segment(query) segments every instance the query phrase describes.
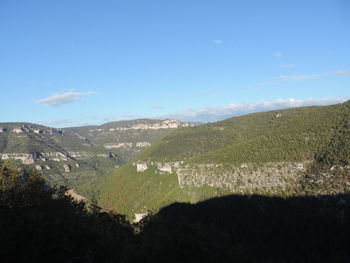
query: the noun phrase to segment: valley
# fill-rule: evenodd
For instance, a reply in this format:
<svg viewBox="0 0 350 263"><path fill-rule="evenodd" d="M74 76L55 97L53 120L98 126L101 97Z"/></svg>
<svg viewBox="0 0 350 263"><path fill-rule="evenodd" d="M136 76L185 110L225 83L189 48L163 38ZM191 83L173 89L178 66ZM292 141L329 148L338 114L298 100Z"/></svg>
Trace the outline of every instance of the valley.
<svg viewBox="0 0 350 263"><path fill-rule="evenodd" d="M349 127L350 101L341 104L319 107L306 107L250 114L207 124L181 122L174 120L152 120L144 119L114 122L96 126L86 126L58 129L29 123L2 123L0 137L1 160L11 159L24 169L28 170L33 169L45 178L49 185L65 186L72 191L72 196L88 202L95 199L105 211L112 211L126 215L131 221L138 214L156 213L161 208L175 202L184 202L195 203L228 194L278 196L285 197L312 194L344 193L350 189L349 172Z"/></svg>
<svg viewBox="0 0 350 263"><path fill-rule="evenodd" d="M78 0L44 1L0 0L0 85L1 89L0 152L0 263L260 263L350 263L350 0L268 1L215 1L209 0L183 1L90 1Z"/></svg>
<svg viewBox="0 0 350 263"><path fill-rule="evenodd" d="M139 120L114 122L98 126L87 126L58 129L30 123L0 123L0 159L4 160L9 159L15 161L25 169L35 169L46 178L48 183L52 185L65 186L71 188L88 181L93 180L100 176L104 176L134 157L139 152L148 147L155 141L175 129L182 127L196 125L189 123L184 123L174 120L167 120L161 121L155 120L141 119Z"/></svg>
<svg viewBox="0 0 350 263"><path fill-rule="evenodd" d="M15 237L16 242L4 242L3 257L27 260L27 254L36 259L54 258L58 263L78 259L82 262L199 262L333 262L347 262L348 256L350 205L350 101L340 104L321 107L306 107L256 113L201 125L174 121L137 120L96 126L57 129L25 123L1 124L1 130L0 193L1 211L2 239L7 241ZM70 188L57 188L55 184Z"/></svg>
<svg viewBox="0 0 350 263"><path fill-rule="evenodd" d="M346 103L323 107L307 107L251 114L218 122L175 130L138 154L135 158L118 169L109 176L78 186L77 191L87 197L95 196L103 208L130 216L130 218L139 213L154 213L164 206L176 202L185 202L196 203L210 198L223 196L228 194L278 196L284 197L311 194L343 193L350 190L349 169L349 139L350 101ZM325 157L318 157L322 153L334 159L326 164Z"/></svg>

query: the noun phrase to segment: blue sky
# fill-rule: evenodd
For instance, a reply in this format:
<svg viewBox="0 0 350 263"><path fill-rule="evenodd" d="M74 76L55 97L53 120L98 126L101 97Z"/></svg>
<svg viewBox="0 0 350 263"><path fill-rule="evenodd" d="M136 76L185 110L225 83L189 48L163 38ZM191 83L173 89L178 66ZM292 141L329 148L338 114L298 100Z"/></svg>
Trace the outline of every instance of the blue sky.
<svg viewBox="0 0 350 263"><path fill-rule="evenodd" d="M30 0L0 0L0 81L2 111L0 122L17 121L33 122L59 127L101 123L116 120L144 117L157 118L175 118L194 121L212 121L249 112L279 108L317 104L322 105L340 102L350 98L350 0L285 1L179 0L174 1L134 0L123 1L93 0Z"/></svg>

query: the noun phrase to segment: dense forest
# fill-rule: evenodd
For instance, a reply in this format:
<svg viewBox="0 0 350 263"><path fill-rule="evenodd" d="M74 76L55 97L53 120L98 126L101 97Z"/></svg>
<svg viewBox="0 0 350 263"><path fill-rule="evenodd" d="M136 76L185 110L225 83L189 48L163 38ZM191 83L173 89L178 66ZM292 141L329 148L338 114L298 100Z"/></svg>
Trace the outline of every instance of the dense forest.
<svg viewBox="0 0 350 263"><path fill-rule="evenodd" d="M198 126L179 129L164 137L143 151L130 162L116 170L112 174L76 187L77 192L86 197L95 196L102 207L130 216L150 210L155 213L160 209L175 202L188 202L193 203L230 194L253 194L269 196L300 196L314 194L335 194L350 191L350 182L347 174L350 162L350 101L340 104L321 107L306 107L256 113ZM179 173L173 168L171 174L161 174L154 163L178 162L183 171L188 169L187 177L192 182L199 181L206 177L210 183L201 185L189 184L180 186ZM281 174L280 178L288 187L284 188L278 187L262 188L270 183L272 178L277 178L277 173ZM134 163L141 161L148 163L149 168L143 172L137 172ZM299 162L305 167L301 174L292 170ZM221 174L236 173L241 180L234 181L234 176L223 178ZM224 181L232 186L231 188L219 187L215 183ZM203 169L199 166L218 165L217 170ZM261 187L249 187L260 178L262 180ZM254 178L253 173L260 173ZM248 180L255 181L249 185ZM270 170L269 166L276 168ZM292 169L286 169L290 165Z"/></svg>

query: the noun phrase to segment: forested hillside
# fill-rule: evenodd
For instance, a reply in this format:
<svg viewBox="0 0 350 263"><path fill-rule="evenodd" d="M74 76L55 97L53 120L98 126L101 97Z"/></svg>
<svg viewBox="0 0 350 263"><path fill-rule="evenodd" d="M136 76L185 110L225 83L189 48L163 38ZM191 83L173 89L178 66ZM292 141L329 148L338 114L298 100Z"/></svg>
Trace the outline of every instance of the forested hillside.
<svg viewBox="0 0 350 263"><path fill-rule="evenodd" d="M116 170L114 174L92 183L83 185L77 189L85 196L97 198L102 207L132 216L136 213L145 213L149 210L156 211L166 205L176 201L189 202L193 203L213 197L231 194L260 194L270 196L291 196L309 194L341 193L349 190L349 125L350 101L342 104L323 107L307 107L252 114L205 125L180 129L175 131L141 153L132 161Z"/></svg>

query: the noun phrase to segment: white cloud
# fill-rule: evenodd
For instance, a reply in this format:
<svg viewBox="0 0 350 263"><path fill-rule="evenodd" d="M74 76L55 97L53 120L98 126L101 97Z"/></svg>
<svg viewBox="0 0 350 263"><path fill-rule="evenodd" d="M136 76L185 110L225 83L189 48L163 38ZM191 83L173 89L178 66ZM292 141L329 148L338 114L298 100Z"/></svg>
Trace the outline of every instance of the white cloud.
<svg viewBox="0 0 350 263"><path fill-rule="evenodd" d="M273 53L273 56L278 57L282 57L283 55L283 53L281 52L277 52Z"/></svg>
<svg viewBox="0 0 350 263"><path fill-rule="evenodd" d="M287 69L288 68L292 68L297 66L294 64L280 64L280 67L283 68Z"/></svg>
<svg viewBox="0 0 350 263"><path fill-rule="evenodd" d="M341 97L329 98L317 99L311 98L303 100L299 100L291 98L289 99L280 99L273 101L265 101L254 103L249 103L231 104L226 106L218 107L210 107L198 109L190 109L183 112L171 114L160 116L157 118L171 118L178 119L184 121L207 122L211 122L225 119L231 117L243 115L256 112L275 110L287 108L307 106L320 105L329 105L343 102L350 99L350 95L349 97Z"/></svg>
<svg viewBox="0 0 350 263"><path fill-rule="evenodd" d="M285 81L306 80L311 79L316 79L321 77L332 76L332 75L343 76L348 75L350 72L350 70L337 70L339 71L328 72L315 74L299 75L284 75L277 77L277 79Z"/></svg>
<svg viewBox="0 0 350 263"><path fill-rule="evenodd" d="M39 103L51 106L59 106L61 105L70 103L81 100L85 96L97 94L97 92L91 91L89 92L68 92L59 94L57 93L45 98L36 100L37 103Z"/></svg>
<svg viewBox="0 0 350 263"><path fill-rule="evenodd" d="M223 43L223 41L221 40L214 40L214 43L218 45L224 44Z"/></svg>

